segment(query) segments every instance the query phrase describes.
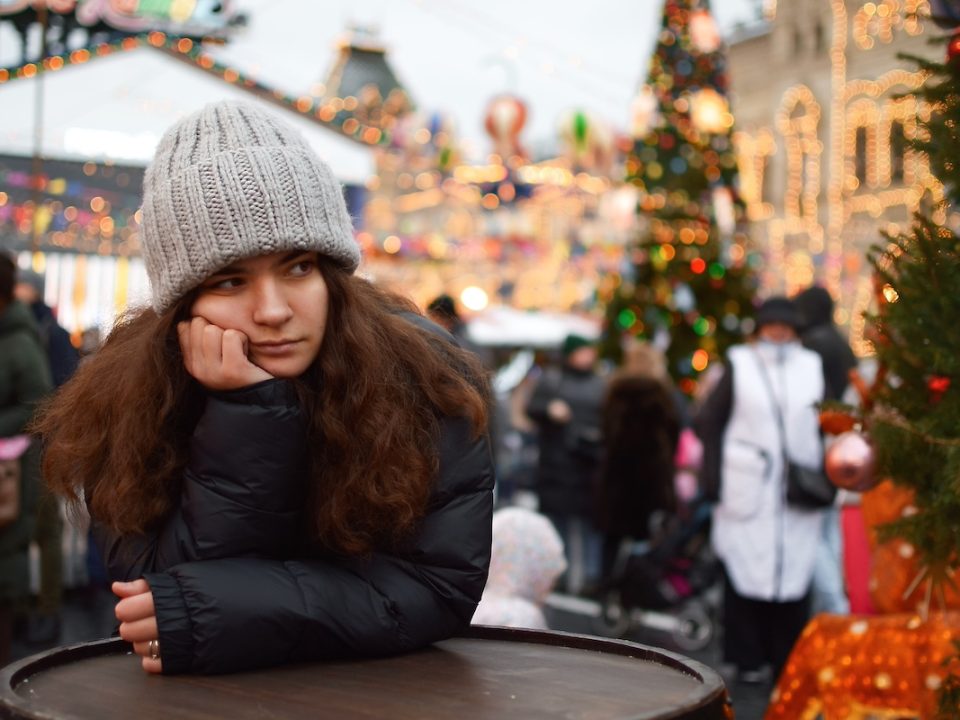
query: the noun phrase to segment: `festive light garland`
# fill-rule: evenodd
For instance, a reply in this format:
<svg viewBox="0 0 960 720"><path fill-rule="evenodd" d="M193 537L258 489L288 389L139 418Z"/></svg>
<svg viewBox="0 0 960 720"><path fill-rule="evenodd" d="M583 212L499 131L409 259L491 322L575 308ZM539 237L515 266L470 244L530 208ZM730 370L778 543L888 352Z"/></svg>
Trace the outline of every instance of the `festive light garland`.
<svg viewBox="0 0 960 720"><path fill-rule="evenodd" d="M781 285L790 293L817 276L841 301L835 315L839 322L853 322L851 340L861 353L868 347L856 328L863 325L856 321L863 279L857 280L851 253L861 254L867 248L856 246L853 222L870 231L858 218L874 222L890 209L902 207L909 213L916 209L926 191L935 203L944 197L938 180L930 174L928 162L905 145L917 135L917 120L929 117L930 108L910 95L895 98L890 95L912 92L922 85L926 73L895 68L872 80L847 78L847 51L863 49L852 40L856 30L848 23L847 2L832 0L833 39L830 51L831 77L829 169L825 218L820 218L819 198L823 152L818 124L822 115L820 105L808 86L798 85L785 90L773 122L776 140L768 127L737 135L737 147L748 217L766 222L768 260L768 284ZM923 24L910 13L928 11L927 0L890 0L878 3L865 3L850 12L861 17L887 17L891 11L898 15L890 25L892 33L901 32L914 36L923 32ZM785 151L786 182L781 210L762 196L765 158L779 147ZM866 144L860 151L866 161L864 183L857 181L858 128ZM764 132L773 149L761 157L757 149ZM894 134L902 134L903 145L895 145ZM876 35L879 25L867 28ZM760 194L751 193L750 188L761 188Z"/></svg>
<svg viewBox="0 0 960 720"><path fill-rule="evenodd" d="M388 130L361 122L353 114L359 107L359 101L354 97L328 99L322 103L318 98L307 95L294 96L267 86L239 70L221 63L204 51L201 44L188 38L167 35L161 32L151 32L124 38L112 43L104 43L91 48L83 48L61 55L50 56L37 63L33 62L10 68L0 68L0 85L10 81L33 78L40 72L57 72L67 67L83 64L94 59L143 47L152 47L209 73L230 84L235 85L274 103L292 110L318 123L329 127L357 142L370 146L388 145L391 139ZM391 124L395 118L390 117L385 124Z"/></svg>
<svg viewBox="0 0 960 720"><path fill-rule="evenodd" d="M8 190L0 193L0 226L12 227L14 232L24 237L44 237L49 249L60 248L103 255L131 255L139 251L139 187L142 168L88 162L80 166L81 177L65 177L59 161L45 164L48 172L35 175L29 170L29 159L0 156L0 184ZM34 194L35 189L43 195L39 203ZM123 191L127 185L136 192Z"/></svg>
<svg viewBox="0 0 960 720"><path fill-rule="evenodd" d="M875 39L888 44L893 41L894 31L901 29L910 35L920 35L924 27L921 17L929 14L930 9L927 0L879 0L879 2L868 2L860 7L854 17L852 29L853 39L859 49L868 50L874 47Z"/></svg>
<svg viewBox="0 0 960 720"><path fill-rule="evenodd" d="M734 132L733 141L737 151L741 196L746 206L749 221L760 222L772 218L774 214L774 207L772 203L766 202L763 196L763 190L769 159L777 151L773 133L768 128L762 128L754 135L741 131Z"/></svg>
<svg viewBox="0 0 960 720"><path fill-rule="evenodd" d="M787 216L817 218L817 200L820 184L819 159L822 149L817 134L821 114L820 106L811 90L802 84L791 88L784 94L780 107L775 117L775 125L784 139L787 152L787 185L784 197L784 211Z"/></svg>

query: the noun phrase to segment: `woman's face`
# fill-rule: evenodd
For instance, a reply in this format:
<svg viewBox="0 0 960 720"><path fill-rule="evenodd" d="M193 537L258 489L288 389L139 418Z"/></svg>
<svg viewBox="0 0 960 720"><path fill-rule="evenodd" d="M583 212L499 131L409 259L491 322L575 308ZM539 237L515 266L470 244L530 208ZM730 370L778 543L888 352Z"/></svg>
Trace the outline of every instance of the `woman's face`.
<svg viewBox="0 0 960 720"><path fill-rule="evenodd" d="M274 253L240 260L213 274L200 286L198 295L191 307L191 314L223 329L239 330L248 338L247 355L250 361L274 377L291 378L301 375L317 357L323 341L328 311L328 288L319 268L316 253L294 251Z"/></svg>
<svg viewBox="0 0 960 720"><path fill-rule="evenodd" d="M758 331L758 336L763 340L779 344L791 342L797 338L796 332L792 326L781 322L771 322L761 326Z"/></svg>

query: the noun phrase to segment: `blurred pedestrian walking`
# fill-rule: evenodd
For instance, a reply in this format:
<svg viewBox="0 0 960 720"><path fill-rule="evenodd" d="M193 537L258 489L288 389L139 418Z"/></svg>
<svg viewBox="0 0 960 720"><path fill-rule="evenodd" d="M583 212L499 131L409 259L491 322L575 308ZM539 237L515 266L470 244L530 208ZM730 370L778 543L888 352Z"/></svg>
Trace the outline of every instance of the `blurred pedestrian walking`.
<svg viewBox="0 0 960 720"><path fill-rule="evenodd" d="M537 424L539 450L536 488L539 504L537 508L554 522L566 546L568 566L563 585L568 593L578 594L591 586L596 587L601 575L601 540L593 521L593 488L602 453L601 408L606 385L595 369L598 353L594 344L582 336L570 333L562 344L563 366L546 368L537 382L526 408L527 415Z"/></svg>
<svg viewBox="0 0 960 720"><path fill-rule="evenodd" d="M0 666L5 665L9 658L16 615L25 610L29 596L28 552L34 529L37 497L39 489L39 445L27 433L27 427L39 403L52 389L49 367L34 320L27 306L15 299L14 292L16 266L10 257L0 252L0 445L0 584Z"/></svg>
<svg viewBox="0 0 960 720"><path fill-rule="evenodd" d="M427 316L450 333L463 348L474 353L489 370L493 364L491 354L484 348L476 344L469 336L466 325L461 316L454 298L444 293L433 299L427 306Z"/></svg>
<svg viewBox="0 0 960 720"><path fill-rule="evenodd" d="M63 558L64 526L60 500L42 486L37 508L34 540L39 552L39 589L35 604L28 615L25 636L26 641L33 644L50 644L56 641L61 632L61 611L63 595ZM79 362L79 353L72 344L69 333L58 322L53 310L44 301L45 280L43 275L29 270L19 270L14 294L23 303L29 307L37 324L40 341L46 353L55 389L59 388L72 376Z"/></svg>
<svg viewBox="0 0 960 720"><path fill-rule="evenodd" d="M47 355L55 389L64 384L74 374L79 362L79 353L72 343L69 332L60 325L52 308L44 301L45 283L45 276L30 270L20 269L17 274L15 289L15 295L18 300L28 306L37 324L39 336Z"/></svg>
<svg viewBox="0 0 960 720"><path fill-rule="evenodd" d="M857 367L858 361L847 340L838 329L833 319L834 301L826 288L814 285L799 293L794 299L801 317L801 343L807 348L817 353L822 359L827 384L826 395L829 399L839 399L843 397L849 384L850 371ZM825 510L819 550L812 587L812 612L848 613L850 608L843 567L843 554L839 504L843 494L836 505Z"/></svg>
<svg viewBox="0 0 960 720"><path fill-rule="evenodd" d="M769 665L776 678L809 615L809 594L824 512L795 506L786 501L787 460L809 468L821 468L823 452L816 405L823 400L825 384L820 356L800 346L797 333L801 320L794 304L784 296L767 299L756 314L757 330L755 340L728 350L726 370L697 417L697 430L705 445L704 483L708 496L718 501L713 511L712 542L725 571L724 620L724 660L736 666L740 680L753 683L761 679L763 667Z"/></svg>
<svg viewBox="0 0 960 720"><path fill-rule="evenodd" d="M828 398L837 399L842 398L849 383L849 372L857 367L858 361L849 344L833 321L834 302L829 292L821 286L814 285L796 295L794 300L800 317L800 338L803 346L817 353L822 360L826 382L826 393Z"/></svg>
<svg viewBox="0 0 960 720"><path fill-rule="evenodd" d="M597 484L596 525L603 534L603 577L609 576L625 540L641 541L649 539L651 518L658 512L674 515L678 509L674 483L676 450L680 431L679 417L663 354L649 344L630 339L625 348L622 366L610 377L603 407L603 458Z"/></svg>

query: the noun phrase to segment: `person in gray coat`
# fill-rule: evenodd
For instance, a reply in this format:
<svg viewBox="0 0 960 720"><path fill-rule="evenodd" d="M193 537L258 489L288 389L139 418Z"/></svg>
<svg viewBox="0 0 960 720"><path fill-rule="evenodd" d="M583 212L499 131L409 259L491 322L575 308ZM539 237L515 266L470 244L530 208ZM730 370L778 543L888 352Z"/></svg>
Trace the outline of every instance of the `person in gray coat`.
<svg viewBox="0 0 960 720"><path fill-rule="evenodd" d="M539 455L535 490L539 501L539 510L554 522L564 541L567 554L568 568L563 584L568 592L578 594L599 582L601 571L601 539L593 524L593 490L602 455L602 408L606 382L596 373L597 349L588 339L571 333L562 344L563 363L560 368L547 368L539 379L526 406L526 413L538 428Z"/></svg>

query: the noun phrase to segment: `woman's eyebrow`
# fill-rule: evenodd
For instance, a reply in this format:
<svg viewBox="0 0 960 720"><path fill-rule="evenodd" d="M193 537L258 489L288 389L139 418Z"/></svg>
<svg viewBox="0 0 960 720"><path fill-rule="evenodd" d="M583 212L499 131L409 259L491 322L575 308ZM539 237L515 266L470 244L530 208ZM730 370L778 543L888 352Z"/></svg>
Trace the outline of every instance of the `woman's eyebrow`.
<svg viewBox="0 0 960 720"><path fill-rule="evenodd" d="M237 261L212 273L209 277L213 278L218 276L244 274L249 273L248 269L243 261ZM278 267L286 264L304 255L312 255L311 251L305 250L293 250L276 259L272 264L273 267Z"/></svg>
<svg viewBox="0 0 960 720"><path fill-rule="evenodd" d="M218 270L212 273L209 277L212 278L225 275L229 275L244 274L245 269L242 263L234 263Z"/></svg>
<svg viewBox="0 0 960 720"><path fill-rule="evenodd" d="M274 267L284 265L304 255L312 255L313 253L307 250L294 250L287 253L275 261Z"/></svg>

